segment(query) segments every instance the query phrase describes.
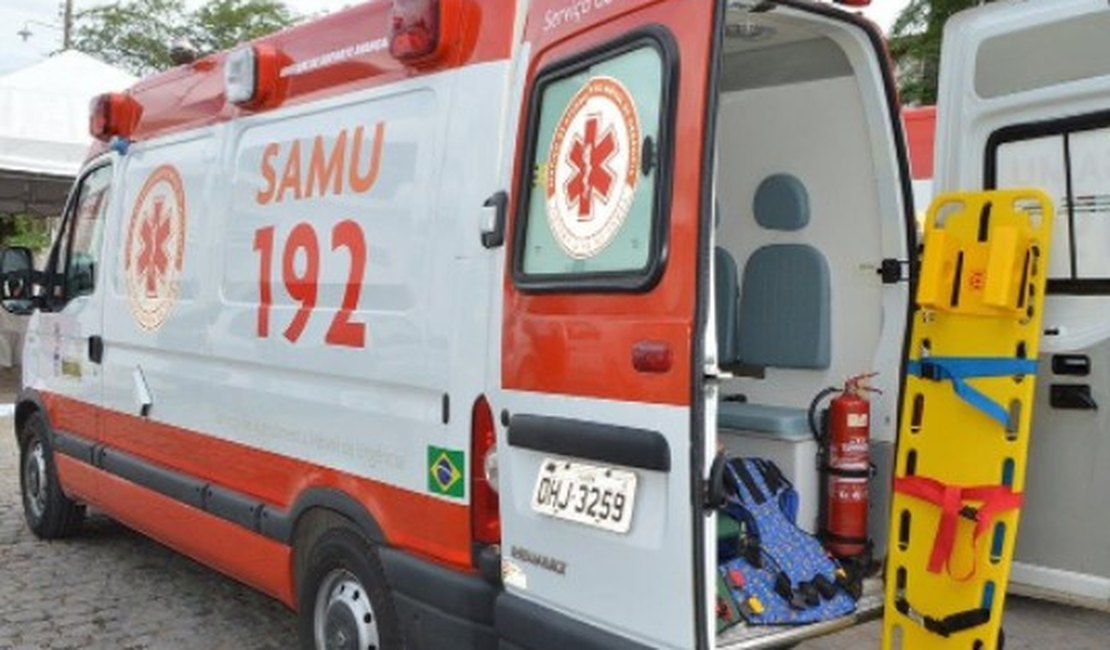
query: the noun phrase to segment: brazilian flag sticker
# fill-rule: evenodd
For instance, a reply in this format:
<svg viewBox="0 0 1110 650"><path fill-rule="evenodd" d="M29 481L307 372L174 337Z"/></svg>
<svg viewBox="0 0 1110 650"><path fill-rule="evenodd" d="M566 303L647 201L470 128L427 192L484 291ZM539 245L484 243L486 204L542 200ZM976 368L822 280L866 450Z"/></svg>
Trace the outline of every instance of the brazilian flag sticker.
<svg viewBox="0 0 1110 650"><path fill-rule="evenodd" d="M429 446L428 451L428 488L431 493L456 498L465 498L465 486L463 469L465 465L465 452Z"/></svg>

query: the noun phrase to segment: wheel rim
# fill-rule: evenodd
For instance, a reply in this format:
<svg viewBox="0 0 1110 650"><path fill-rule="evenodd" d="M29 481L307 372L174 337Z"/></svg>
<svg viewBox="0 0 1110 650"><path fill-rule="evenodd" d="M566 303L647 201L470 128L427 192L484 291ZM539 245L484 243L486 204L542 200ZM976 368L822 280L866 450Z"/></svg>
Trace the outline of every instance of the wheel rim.
<svg viewBox="0 0 1110 650"><path fill-rule="evenodd" d="M322 650L378 650L380 640L377 619L366 589L355 575L344 569L336 569L329 573L322 582L317 592L314 616L314 628L316 647Z"/></svg>
<svg viewBox="0 0 1110 650"><path fill-rule="evenodd" d="M38 519L42 517L46 507L47 473L45 451L41 442L36 440L27 454L24 467L24 492L26 496L27 504L34 518Z"/></svg>

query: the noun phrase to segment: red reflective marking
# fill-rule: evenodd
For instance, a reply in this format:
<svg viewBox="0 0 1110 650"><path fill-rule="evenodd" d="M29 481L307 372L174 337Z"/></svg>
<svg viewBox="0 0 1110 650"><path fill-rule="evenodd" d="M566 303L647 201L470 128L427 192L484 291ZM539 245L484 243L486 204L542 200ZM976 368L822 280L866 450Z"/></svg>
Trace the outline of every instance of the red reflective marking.
<svg viewBox="0 0 1110 650"><path fill-rule="evenodd" d="M163 215L164 202L157 199L154 203L154 215L142 223L140 234L141 251L136 266L138 273L144 276L146 285L147 295L153 297L157 294L157 279L166 272L169 261L164 249L165 243L169 239L171 226L169 218Z"/></svg>
<svg viewBox="0 0 1110 650"><path fill-rule="evenodd" d="M373 140L371 146L368 167L364 175L360 170L364 140L364 127L360 125L355 130L353 141L353 149L349 165L349 184L353 193L367 193L375 186L380 173L384 139L385 122L379 122L374 125Z"/></svg>
<svg viewBox="0 0 1110 650"><path fill-rule="evenodd" d="M233 524L65 456L55 455L59 476L66 490L107 513L120 522L171 547L180 552L278 599L291 608L296 608L291 567L291 547L269 539Z"/></svg>
<svg viewBox="0 0 1110 650"><path fill-rule="evenodd" d="M314 488L330 488L349 495L354 501L364 506L381 528L390 545L453 569L467 571L471 565L470 508L463 504L449 502L367 478L319 466L306 461L215 438L207 434L100 407L50 393L41 394L51 425L103 443L162 467L239 492L288 511L304 491ZM107 494L94 503L106 511L154 523L175 521L168 513L146 510L144 504L126 495ZM212 554L202 560L214 565L223 552L218 545L223 526L202 528L181 517L181 529L198 547ZM103 485L99 480L81 484L79 488L60 472L65 491L89 502L95 489ZM159 540L169 542L172 533L135 526ZM182 505L182 512L201 513L195 509ZM73 461L80 469L92 467Z"/></svg>
<svg viewBox="0 0 1110 650"><path fill-rule="evenodd" d="M284 250L282 271L283 281L290 297L299 302L300 306L290 323L285 330L284 335L290 342L296 342L302 336L317 302L320 260L319 243L313 227L309 224L302 222L293 228L289 236ZM303 250L305 254L305 266L303 274L297 274L296 269L297 250Z"/></svg>
<svg viewBox="0 0 1110 650"><path fill-rule="evenodd" d="M673 352L670 344L662 341L641 341L633 345L632 352L632 360L633 366L638 372L655 373L664 373L670 371L673 365Z"/></svg>
<svg viewBox="0 0 1110 650"><path fill-rule="evenodd" d="M320 254L318 237L312 224L302 221L294 227L284 244L282 256L282 279L288 295L300 304L293 318L284 330L284 336L293 344L301 338L317 305L319 294ZM368 258L367 247L363 230L357 222L347 219L333 226L331 237L331 250L348 249L350 257L350 265L341 304L334 317L325 336L325 342L330 345L359 348L365 348L367 337L367 323L353 320L352 316L359 308L360 296ZM257 334L261 339L270 335L270 315L273 303L272 281L275 228L270 226L255 231L254 249L260 255L259 304L257 318ZM298 261L303 261L303 269L298 273ZM304 258L299 260L301 250Z"/></svg>
<svg viewBox="0 0 1110 650"><path fill-rule="evenodd" d="M351 315L358 307L367 258L366 243L362 229L355 221L346 220L336 224L332 232L332 250L336 251L340 248L346 248L350 251L351 265L341 308L336 314L326 336L326 342L333 345L360 348L365 347L366 337L366 323L351 321Z"/></svg>
<svg viewBox="0 0 1110 650"><path fill-rule="evenodd" d="M587 221L591 219L595 193L602 201L607 201L616 176L607 166L608 161L615 155L617 148L616 139L611 127L598 139L598 119L592 116L586 121L584 137L576 137L568 156L568 161L574 166L576 171L569 181L567 187L568 198L573 202L578 202L579 221Z"/></svg>
<svg viewBox="0 0 1110 650"><path fill-rule="evenodd" d="M261 338L269 337L269 317L273 301L271 276L274 239L274 227L270 226L255 231L254 250L260 254L259 305L257 317L257 335Z"/></svg>

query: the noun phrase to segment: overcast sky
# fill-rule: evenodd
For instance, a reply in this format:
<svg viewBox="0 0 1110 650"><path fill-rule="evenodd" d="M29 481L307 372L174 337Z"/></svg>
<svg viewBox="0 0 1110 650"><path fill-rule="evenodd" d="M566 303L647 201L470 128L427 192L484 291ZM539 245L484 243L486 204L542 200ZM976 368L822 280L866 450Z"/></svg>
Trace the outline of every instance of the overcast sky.
<svg viewBox="0 0 1110 650"><path fill-rule="evenodd" d="M61 3L57 0L0 0L0 74L38 61L61 46L61 29L34 24L34 20L44 23L60 24L59 16ZM909 0L873 0L871 8L865 12L885 28L889 28L898 12ZM286 0L287 4L299 12L304 13L335 9L358 3L351 0ZM105 0L75 0L76 10L109 3ZM17 33L27 22L32 35L25 43ZM192 5L202 4L202 0L189 0Z"/></svg>

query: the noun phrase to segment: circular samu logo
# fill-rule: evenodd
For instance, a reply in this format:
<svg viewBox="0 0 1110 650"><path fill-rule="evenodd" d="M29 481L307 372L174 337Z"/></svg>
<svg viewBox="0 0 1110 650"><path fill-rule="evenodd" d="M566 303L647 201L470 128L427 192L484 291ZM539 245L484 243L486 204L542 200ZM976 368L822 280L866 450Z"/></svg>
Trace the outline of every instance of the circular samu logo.
<svg viewBox="0 0 1110 650"><path fill-rule="evenodd" d="M548 222L555 239L566 254L575 259L593 258L612 243L628 216L636 192L640 162L640 124L634 101L628 90L615 78L600 76L591 79L571 100L555 130L546 170L546 197Z"/></svg>
<svg viewBox="0 0 1110 650"><path fill-rule="evenodd" d="M132 315L143 329L154 330L162 325L176 301L179 293L179 279L183 264L186 229L186 204L182 180L175 168L164 164L153 171L142 188L133 207L126 240L124 267Z"/></svg>

